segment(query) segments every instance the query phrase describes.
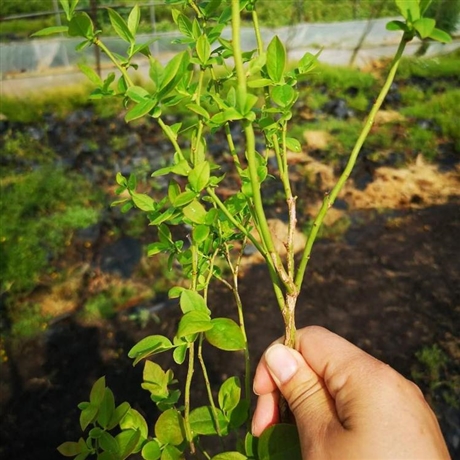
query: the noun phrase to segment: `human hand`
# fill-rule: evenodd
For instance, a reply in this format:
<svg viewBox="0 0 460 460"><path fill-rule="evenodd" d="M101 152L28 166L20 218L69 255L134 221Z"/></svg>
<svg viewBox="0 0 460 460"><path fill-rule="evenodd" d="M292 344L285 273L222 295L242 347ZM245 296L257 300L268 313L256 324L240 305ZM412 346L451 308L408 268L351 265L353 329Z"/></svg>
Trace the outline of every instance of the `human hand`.
<svg viewBox="0 0 460 460"><path fill-rule="evenodd" d="M389 460L410 459L419 460L423 459L438 460L450 458L436 418L418 387L391 368L353 345L339 336L321 327L308 327L297 331L296 350L285 347L280 341L268 348L258 366L254 380L254 390L258 397L257 405L253 420L253 435L260 436L264 429L278 421L278 401L280 391L287 401L296 421L304 460L324 459Z"/></svg>

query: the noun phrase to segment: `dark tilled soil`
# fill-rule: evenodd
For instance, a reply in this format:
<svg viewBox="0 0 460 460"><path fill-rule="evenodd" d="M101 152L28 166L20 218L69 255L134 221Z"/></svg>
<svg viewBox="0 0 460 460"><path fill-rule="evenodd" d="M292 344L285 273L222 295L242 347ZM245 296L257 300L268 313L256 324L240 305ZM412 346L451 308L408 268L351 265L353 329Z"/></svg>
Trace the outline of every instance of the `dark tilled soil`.
<svg viewBox="0 0 460 460"><path fill-rule="evenodd" d="M396 216L377 215L368 224L352 225L341 242L321 240L315 247L298 309L297 327L315 324L329 328L391 365L408 377L419 365L414 352L437 343L449 357L449 364L442 368L440 378L457 384L460 371L460 201L454 200L447 204L403 212ZM8 360L1 368L0 389L3 393L0 423L0 457L4 460L51 460L61 458L55 447L65 440L76 440L79 436L77 403L87 399L91 385L100 375L105 375L119 402L126 399L150 420L155 418L155 410L146 392L140 389L142 366L133 368L126 355L131 346L143 336L154 333L173 334L178 318L175 306L160 311L160 324L152 321L144 330L122 314L113 321L90 327L79 324L71 317L57 323L42 336L19 345L7 344ZM247 327L253 356L258 358L269 343L282 334L282 325L264 266L254 265L246 270L241 280L241 293L246 310ZM444 401L440 391L429 391L429 380L420 382L437 412L453 457L460 458L460 412ZM217 387L226 377L243 369L242 357L237 353L219 352L207 349L211 383ZM232 297L220 288L215 288L210 301L214 316L232 316L234 311ZM197 371L196 399L204 399L204 390ZM171 365L172 360L165 355L159 359L163 365Z"/></svg>

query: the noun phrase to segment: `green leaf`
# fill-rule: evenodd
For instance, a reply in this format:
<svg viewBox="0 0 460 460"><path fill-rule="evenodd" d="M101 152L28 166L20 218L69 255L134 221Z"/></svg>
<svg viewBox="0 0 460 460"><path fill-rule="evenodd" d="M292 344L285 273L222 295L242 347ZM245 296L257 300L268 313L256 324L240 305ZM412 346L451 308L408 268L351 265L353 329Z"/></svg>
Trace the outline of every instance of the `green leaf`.
<svg viewBox="0 0 460 460"><path fill-rule="evenodd" d="M286 66L286 52L283 44L276 35L271 41L267 49L267 72L269 76L273 82L277 83L281 82L283 78L283 74Z"/></svg>
<svg viewBox="0 0 460 460"><path fill-rule="evenodd" d="M184 35L190 38L193 38L192 23L189 18L178 10L173 9L172 11L173 15L173 19L174 21L177 25L180 32Z"/></svg>
<svg viewBox="0 0 460 460"><path fill-rule="evenodd" d="M79 36L91 40L94 36L94 27L91 19L88 14L83 12L81 13L77 13L71 20L69 24L68 31L69 36Z"/></svg>
<svg viewBox="0 0 460 460"><path fill-rule="evenodd" d="M108 426L115 410L115 401L113 393L109 388L105 388L104 396L100 405L98 414L97 421L102 428L106 429Z"/></svg>
<svg viewBox="0 0 460 460"><path fill-rule="evenodd" d="M434 30L436 22L435 19L429 18L421 18L419 19L413 23L413 27L415 28L419 35L422 39L429 37L433 30Z"/></svg>
<svg viewBox="0 0 460 460"><path fill-rule="evenodd" d="M419 4L420 0L394 0L403 17L407 20L413 22L420 18L420 6Z"/></svg>
<svg viewBox="0 0 460 460"><path fill-rule="evenodd" d="M186 160L180 160L179 162L174 165L171 169L171 173L172 172L179 175L186 176L190 173L191 169L190 165L189 164Z"/></svg>
<svg viewBox="0 0 460 460"><path fill-rule="evenodd" d="M161 456L161 451L160 446L156 440L154 440L147 442L143 447L141 453L143 459L146 460L158 460Z"/></svg>
<svg viewBox="0 0 460 460"><path fill-rule="evenodd" d="M249 75L254 75L260 72L263 67L266 63L267 57L266 53L261 53L263 54L257 55L249 61L249 65L248 70Z"/></svg>
<svg viewBox="0 0 460 460"><path fill-rule="evenodd" d="M189 419L191 429L194 436L201 435L217 435L216 422L213 417L212 411L209 406L202 406L191 411ZM227 422L221 410L216 408L217 420L221 434L226 434L226 432L228 427Z"/></svg>
<svg viewBox="0 0 460 460"><path fill-rule="evenodd" d="M100 437L98 441L100 447L107 452L116 453L120 452L119 451L119 446L116 440L111 434L106 431L102 432Z"/></svg>
<svg viewBox="0 0 460 460"><path fill-rule="evenodd" d="M243 119L245 117L240 113L235 108L231 107L215 115L211 118L211 122L218 125L222 125L228 121L237 120Z"/></svg>
<svg viewBox="0 0 460 460"><path fill-rule="evenodd" d="M90 403L86 408L81 411L79 420L82 431L86 430L87 427L96 420L98 412L99 409L97 405Z"/></svg>
<svg viewBox="0 0 460 460"><path fill-rule="evenodd" d="M429 38L438 41L442 43L450 43L452 42L452 38L449 34L442 30L436 28L435 27L431 33L430 32Z"/></svg>
<svg viewBox="0 0 460 460"><path fill-rule="evenodd" d="M161 456L161 460L182 460L185 458L184 457L181 451L176 447L171 445L167 445L163 450Z"/></svg>
<svg viewBox="0 0 460 460"><path fill-rule="evenodd" d="M141 434L140 430L127 429L123 431L116 436L115 439L118 445L118 450L120 454L121 459L125 459L135 451L138 446L140 440Z"/></svg>
<svg viewBox="0 0 460 460"><path fill-rule="evenodd" d="M60 445L57 449L61 455L68 457L72 457L78 455L81 451L81 446L76 442L64 442L64 443Z"/></svg>
<svg viewBox="0 0 460 460"><path fill-rule="evenodd" d="M245 399L240 400L236 407L226 416L229 420L229 426L233 429L239 428L241 426L247 421L249 414L249 401Z"/></svg>
<svg viewBox="0 0 460 460"><path fill-rule="evenodd" d="M131 358L135 358L133 365L137 364L140 360L146 357L154 354L163 352L173 348L171 341L167 338L161 335L153 335L144 338L133 347L131 349L127 355Z"/></svg>
<svg viewBox="0 0 460 460"><path fill-rule="evenodd" d="M69 28L67 27L69 26L54 26L50 27L44 28L30 35L32 37L46 36L54 34L67 33Z"/></svg>
<svg viewBox="0 0 460 460"><path fill-rule="evenodd" d="M182 289L180 296L180 305L181 309L184 314L193 311L200 311L209 315L210 311L207 306L204 298L198 292L188 289Z"/></svg>
<svg viewBox="0 0 460 460"><path fill-rule="evenodd" d="M105 378L104 376L100 378L93 384L90 394L90 403L99 406L101 403L104 397L105 393Z"/></svg>
<svg viewBox="0 0 460 460"><path fill-rule="evenodd" d="M185 314L184 314L179 323L177 334L176 336L180 338L184 337L185 338L194 334L207 331L213 327L209 314L201 311L191 311Z"/></svg>
<svg viewBox="0 0 460 460"><path fill-rule="evenodd" d="M90 67L84 64L79 64L78 66L80 70L84 73L91 82L97 85L102 86L103 82L99 75Z"/></svg>
<svg viewBox="0 0 460 460"><path fill-rule="evenodd" d="M201 35L196 42L196 51L201 64L205 65L207 62L210 56L211 50L210 44L206 35Z"/></svg>
<svg viewBox="0 0 460 460"><path fill-rule="evenodd" d="M258 460L283 460L287 459L292 460L302 460L298 431L295 425L285 424L279 424L271 426L264 431L260 437L258 443Z"/></svg>
<svg viewBox="0 0 460 460"><path fill-rule="evenodd" d="M188 345L182 345L175 348L173 354L173 358L176 363L180 365L181 364L185 361L186 355L188 349Z"/></svg>
<svg viewBox="0 0 460 460"><path fill-rule="evenodd" d="M137 103L143 102L144 101L148 98L150 97L150 93L142 87L138 86L132 86L127 89L126 94L130 99Z"/></svg>
<svg viewBox="0 0 460 460"><path fill-rule="evenodd" d="M251 80L247 82L248 87L253 88L259 88L263 87L272 86L273 85L273 81L269 79L265 78L258 78L260 79Z"/></svg>
<svg viewBox="0 0 460 460"><path fill-rule="evenodd" d="M193 168L190 172L188 177L189 183L191 187L194 191L198 193L202 191L208 184L210 177L210 165L208 161L204 161Z"/></svg>
<svg viewBox="0 0 460 460"><path fill-rule="evenodd" d="M188 108L188 109L200 115L207 120L211 117L210 116L208 112L202 107L194 103L190 103L185 106Z"/></svg>
<svg viewBox="0 0 460 460"><path fill-rule="evenodd" d="M125 122L129 122L142 117L147 114L157 105L157 101L153 99L147 99L137 104L130 110L126 113L125 118Z"/></svg>
<svg viewBox="0 0 460 460"><path fill-rule="evenodd" d="M161 444L169 444L177 446L183 442L185 438L184 422L182 417L176 409L171 408L160 415L155 425L155 435Z"/></svg>
<svg viewBox="0 0 460 460"><path fill-rule="evenodd" d="M136 4L132 9L129 15L127 25L129 30L133 37L136 35L140 21L140 9L138 5Z"/></svg>
<svg viewBox="0 0 460 460"><path fill-rule="evenodd" d="M286 147L289 150L293 152L301 152L301 146L300 142L296 139L295 138L287 137L285 141Z"/></svg>
<svg viewBox="0 0 460 460"><path fill-rule="evenodd" d="M404 22L398 20L394 20L389 22L386 24L386 29L392 31L400 30L403 31L407 31L409 30L407 24Z"/></svg>
<svg viewBox="0 0 460 460"><path fill-rule="evenodd" d="M124 20L119 13L114 10L110 8L107 8L111 24L117 35L125 41L131 44L135 44L135 39L128 26Z"/></svg>
<svg viewBox="0 0 460 460"><path fill-rule="evenodd" d="M116 407L114 413L113 411L112 417L108 425L107 429L111 430L112 429L119 424L120 421L125 415L130 408L130 404L126 402L122 402L119 406Z"/></svg>
<svg viewBox="0 0 460 460"><path fill-rule="evenodd" d="M204 224L206 219L206 210L202 204L198 200L194 200L182 209L185 217L189 219L193 223L200 224Z"/></svg>
<svg viewBox="0 0 460 460"><path fill-rule="evenodd" d="M185 51L174 56L167 64L164 69L158 91L165 95L175 87L177 83L183 76L180 70L185 68L188 62L189 58L189 54Z"/></svg>
<svg viewBox="0 0 460 460"><path fill-rule="evenodd" d="M317 65L318 61L318 57L321 51L321 50L315 55L309 52L306 52L299 62L298 67L300 74L304 74L312 70Z"/></svg>
<svg viewBox="0 0 460 460"><path fill-rule="evenodd" d="M245 450L247 456L251 458L256 458L257 454L257 450L258 438L257 438L250 433L248 432L246 435L244 442Z"/></svg>
<svg viewBox="0 0 460 460"><path fill-rule="evenodd" d="M272 88L271 94L273 101L281 107L288 107L292 105L296 98L296 92L291 86L287 85L280 86L276 86Z"/></svg>
<svg viewBox="0 0 460 460"><path fill-rule="evenodd" d="M147 439L148 433L148 429L147 424L143 416L139 412L134 409L130 408L123 418L120 422L120 428L123 430L129 430L127 429L138 430L140 433L140 442L143 442L143 440Z"/></svg>
<svg viewBox="0 0 460 460"><path fill-rule="evenodd" d="M211 320L212 328L205 333L206 338L210 344L222 350L229 351L243 350L246 346L245 340L240 328L234 321L228 318L216 318Z"/></svg>
<svg viewBox="0 0 460 460"><path fill-rule="evenodd" d="M197 194L193 191L187 191L180 193L174 200L172 204L175 207L181 207L191 202L195 199L196 195Z"/></svg>
<svg viewBox="0 0 460 460"><path fill-rule="evenodd" d="M194 243L199 244L203 243L208 237L210 232L210 227L207 225L198 225L193 229L192 234L192 239Z"/></svg>
<svg viewBox="0 0 460 460"><path fill-rule="evenodd" d="M223 412L226 413L232 411L238 404L240 400L241 396L241 385L238 377L231 377L224 381L219 390L218 399L219 405Z"/></svg>
<svg viewBox="0 0 460 460"><path fill-rule="evenodd" d="M134 203L137 208L143 211L149 212L155 210L155 203L153 199L149 196L148 195L134 192L130 192L130 194Z"/></svg>
<svg viewBox="0 0 460 460"><path fill-rule="evenodd" d="M211 460L246 460L249 458L239 452L235 451L230 451L232 452L226 452L218 454L215 456L213 456Z"/></svg>

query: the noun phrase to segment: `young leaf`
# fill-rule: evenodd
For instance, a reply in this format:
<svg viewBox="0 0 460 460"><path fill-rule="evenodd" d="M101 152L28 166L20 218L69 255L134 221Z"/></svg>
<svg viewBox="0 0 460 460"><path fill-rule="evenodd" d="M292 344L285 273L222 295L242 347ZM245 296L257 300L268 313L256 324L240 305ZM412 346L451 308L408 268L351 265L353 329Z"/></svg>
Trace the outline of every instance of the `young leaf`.
<svg viewBox="0 0 460 460"><path fill-rule="evenodd" d="M212 457L211 460L246 460L249 458L248 457L239 452L235 451L229 451L231 452L226 452L218 454L217 455Z"/></svg>
<svg viewBox="0 0 460 460"><path fill-rule="evenodd" d="M294 460L301 460L300 440L296 426L288 424L279 424L271 426L264 431L260 437L258 443L258 460L283 460L287 459Z"/></svg>
<svg viewBox="0 0 460 460"><path fill-rule="evenodd" d="M116 454L119 453L119 446L116 440L111 434L104 430L101 434L100 438L98 440L99 445L104 451Z"/></svg>
<svg viewBox="0 0 460 460"><path fill-rule="evenodd" d="M202 204L198 200L194 200L182 209L185 217L193 223L198 224L204 224L206 220L206 210Z"/></svg>
<svg viewBox="0 0 460 460"><path fill-rule="evenodd" d="M241 385L238 377L231 377L224 381L219 390L218 399L219 405L223 412L226 413L231 412L238 404L240 400L241 394Z"/></svg>
<svg viewBox="0 0 460 460"><path fill-rule="evenodd" d="M398 20L394 20L392 21L391 21L386 24L386 29L392 31L400 30L405 32L409 30L407 24L404 22Z"/></svg>
<svg viewBox="0 0 460 460"><path fill-rule="evenodd" d="M286 63L286 52L283 44L276 35L271 41L267 49L267 72L269 76L273 82L278 83L282 81L283 75L285 69Z"/></svg>
<svg viewBox="0 0 460 460"><path fill-rule="evenodd" d="M297 95L295 91L291 86L287 85L282 85L280 86L276 86L272 88L271 94L273 101L278 105L283 108L288 107L295 101Z"/></svg>
<svg viewBox="0 0 460 460"><path fill-rule="evenodd" d="M32 37L46 36L54 34L67 33L68 31L68 26L52 26L50 27L44 28L30 35Z"/></svg>
<svg viewBox="0 0 460 460"><path fill-rule="evenodd" d="M94 27L91 19L87 13L81 12L83 13L77 13L71 20L69 24L68 31L69 36L79 36L91 40L94 36Z"/></svg>
<svg viewBox="0 0 460 460"><path fill-rule="evenodd" d="M109 388L105 388L104 396L100 405L98 414L97 421L102 428L106 429L111 421L113 414L115 410L115 401L113 393Z"/></svg>
<svg viewBox="0 0 460 460"><path fill-rule="evenodd" d="M81 411L80 416L80 424L82 431L86 430L86 429L89 425L90 424L94 422L96 418L98 413L98 409L99 409L97 405L91 403Z"/></svg>
<svg viewBox="0 0 460 460"><path fill-rule="evenodd" d="M147 99L137 104L130 110L129 110L125 116L125 122L129 122L142 117L147 114L157 105L157 101L153 99Z"/></svg>
<svg viewBox="0 0 460 460"><path fill-rule="evenodd" d="M169 444L177 446L183 442L185 438L184 422L179 412L175 409L169 409L161 414L155 425L155 435L161 444Z"/></svg>
<svg viewBox="0 0 460 460"><path fill-rule="evenodd" d="M129 15L128 19L128 23L127 23L129 31L130 31L133 37L136 35L140 21L140 9L138 5L136 4L132 9Z"/></svg>
<svg viewBox="0 0 460 460"><path fill-rule="evenodd" d="M198 193L202 191L208 184L210 177L210 163L206 161L199 164L193 168L188 177L189 183L191 187L194 191Z"/></svg>
<svg viewBox="0 0 460 460"><path fill-rule="evenodd" d="M107 429L111 430L112 429L119 424L120 421L124 416L130 408L130 404L126 402L122 402L119 406L116 407L111 419L108 425Z"/></svg>
<svg viewBox="0 0 460 460"><path fill-rule="evenodd" d="M125 95L135 102L138 103L142 102L149 98L150 94L147 90L142 87L138 86L132 86L128 88Z"/></svg>
<svg viewBox="0 0 460 460"><path fill-rule="evenodd" d="M202 116L204 119L208 120L210 117L209 113L202 107L194 103L190 103L185 106L188 108L188 109Z"/></svg>
<svg viewBox="0 0 460 460"><path fill-rule="evenodd" d="M188 345L186 344L187 345L182 345L175 348L173 354L173 358L176 363L180 365L184 363L186 356L187 351L188 349Z"/></svg>
<svg viewBox="0 0 460 460"><path fill-rule="evenodd" d="M211 320L212 325L212 329L206 331L205 334L206 338L210 344L224 351L232 351L243 350L246 346L244 337L239 326L232 320L228 318L216 318Z"/></svg>
<svg viewBox="0 0 460 460"><path fill-rule="evenodd" d="M209 314L201 311L191 311L185 314L184 314L179 323L177 334L177 338L185 338L194 334L201 332L207 331L213 327Z"/></svg>
<svg viewBox="0 0 460 460"><path fill-rule="evenodd" d="M131 429L140 431L140 442L146 439L148 435L148 427L146 422L143 416L136 410L131 408L125 415L120 422L120 428L123 430Z"/></svg>
<svg viewBox="0 0 460 460"><path fill-rule="evenodd" d="M205 65L207 62L210 56L211 50L210 44L206 35L201 35L198 39L196 43L196 51L201 64Z"/></svg>
<svg viewBox="0 0 460 460"><path fill-rule="evenodd" d="M135 358L133 365L137 364L140 360L150 355L163 352L173 348L171 341L167 338L163 336L159 335L152 335L145 338L132 347L128 354L129 358Z"/></svg>
<svg viewBox="0 0 460 460"><path fill-rule="evenodd" d="M143 211L150 212L150 211L154 211L156 207L154 201L149 195L134 192L130 192L130 194L134 203L136 207Z"/></svg>
<svg viewBox="0 0 460 460"><path fill-rule="evenodd" d="M429 18L421 18L419 19L413 23L413 27L415 28L419 35L422 39L429 37L433 30L434 30L436 22L435 19Z"/></svg>
<svg viewBox="0 0 460 460"><path fill-rule="evenodd" d="M141 434L139 430L127 429L129 430L124 430L117 435L115 439L118 445L118 450L120 454L120 458L123 459L127 458L130 454L134 453L139 443Z"/></svg>
<svg viewBox="0 0 460 460"><path fill-rule="evenodd" d="M420 6L419 4L420 0L394 0L403 17L407 20L413 22L420 18Z"/></svg>
<svg viewBox="0 0 460 460"><path fill-rule="evenodd" d="M102 86L103 82L100 76L90 67L84 64L79 64L78 66L81 71L86 75L91 82L97 85Z"/></svg>
<svg viewBox="0 0 460 460"><path fill-rule="evenodd" d="M434 28L428 37L434 40L438 41L442 43L451 43L452 41L452 37L447 33L442 30L435 28Z"/></svg>
<svg viewBox="0 0 460 460"><path fill-rule="evenodd" d="M160 446L156 440L154 440L147 442L143 447L141 453L143 459L146 460L158 460L161 456L161 451Z"/></svg>
<svg viewBox="0 0 460 460"><path fill-rule="evenodd" d="M99 406L101 403L104 397L105 391L105 378L104 376L100 378L93 384L90 394L90 403Z"/></svg>
<svg viewBox="0 0 460 460"><path fill-rule="evenodd" d="M301 152L301 146L300 142L296 139L295 138L287 137L285 141L286 147L289 150L293 152Z"/></svg>
<svg viewBox="0 0 460 460"><path fill-rule="evenodd" d="M77 455L81 452L79 443L75 442L64 442L64 443L60 445L57 449L61 455L68 457L72 457Z"/></svg>
<svg viewBox="0 0 460 460"><path fill-rule="evenodd" d="M174 199L173 203L172 203L174 207L181 207L191 202L195 199L196 195L196 193L192 191L186 191L181 193Z"/></svg>
<svg viewBox="0 0 460 460"><path fill-rule="evenodd" d="M183 313L187 313L191 311L200 311L209 315L210 311L206 305L205 299L201 295L195 291L187 289L182 289L180 295L180 306Z"/></svg>
<svg viewBox="0 0 460 460"><path fill-rule="evenodd" d="M182 460L185 458L181 450L180 450L176 447L172 445L166 445L162 451L161 460Z"/></svg>
<svg viewBox="0 0 460 460"><path fill-rule="evenodd" d="M178 54L171 59L168 63L164 69L160 85L159 86L158 91L165 95L171 91L175 87L177 83L183 76L181 69L184 69L188 63L189 57L188 53L185 51Z"/></svg>
<svg viewBox="0 0 460 460"><path fill-rule="evenodd" d="M192 240L197 244L203 243L208 238L210 231L210 229L208 225L198 225L193 229L192 234Z"/></svg>
<svg viewBox="0 0 460 460"><path fill-rule="evenodd" d="M202 406L191 411L189 419L191 429L194 435L217 435L216 422L209 406ZM217 421L221 434L225 435L228 428L228 425L223 413L220 409L216 409Z"/></svg>
<svg viewBox="0 0 460 460"><path fill-rule="evenodd" d="M124 20L119 13L114 10L110 8L107 8L112 26L118 36L128 43L133 44L135 43L135 39L128 26Z"/></svg>

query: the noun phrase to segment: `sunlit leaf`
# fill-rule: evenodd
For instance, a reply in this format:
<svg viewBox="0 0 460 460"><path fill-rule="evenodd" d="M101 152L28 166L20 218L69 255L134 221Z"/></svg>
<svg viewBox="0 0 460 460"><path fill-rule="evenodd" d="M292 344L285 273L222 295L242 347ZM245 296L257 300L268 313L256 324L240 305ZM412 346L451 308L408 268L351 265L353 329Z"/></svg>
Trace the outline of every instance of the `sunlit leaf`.
<svg viewBox="0 0 460 460"><path fill-rule="evenodd" d="M246 346L245 340L240 328L234 321L228 318L216 318L211 320L212 328L205 333L206 338L210 344L222 350L229 351L243 350Z"/></svg>
<svg viewBox="0 0 460 460"><path fill-rule="evenodd" d="M169 409L161 414L155 425L155 434L160 443L165 444L169 444L177 446L183 442L185 438L185 431L183 418L179 412L175 409Z"/></svg>
<svg viewBox="0 0 460 460"><path fill-rule="evenodd" d="M119 13L114 10L110 8L107 8L109 14L109 18L113 28L119 37L130 44L135 42L134 37L126 23Z"/></svg>
<svg viewBox="0 0 460 460"><path fill-rule="evenodd" d="M267 49L267 72L272 81L277 83L281 82L286 65L286 52L283 44L277 35L271 41Z"/></svg>

